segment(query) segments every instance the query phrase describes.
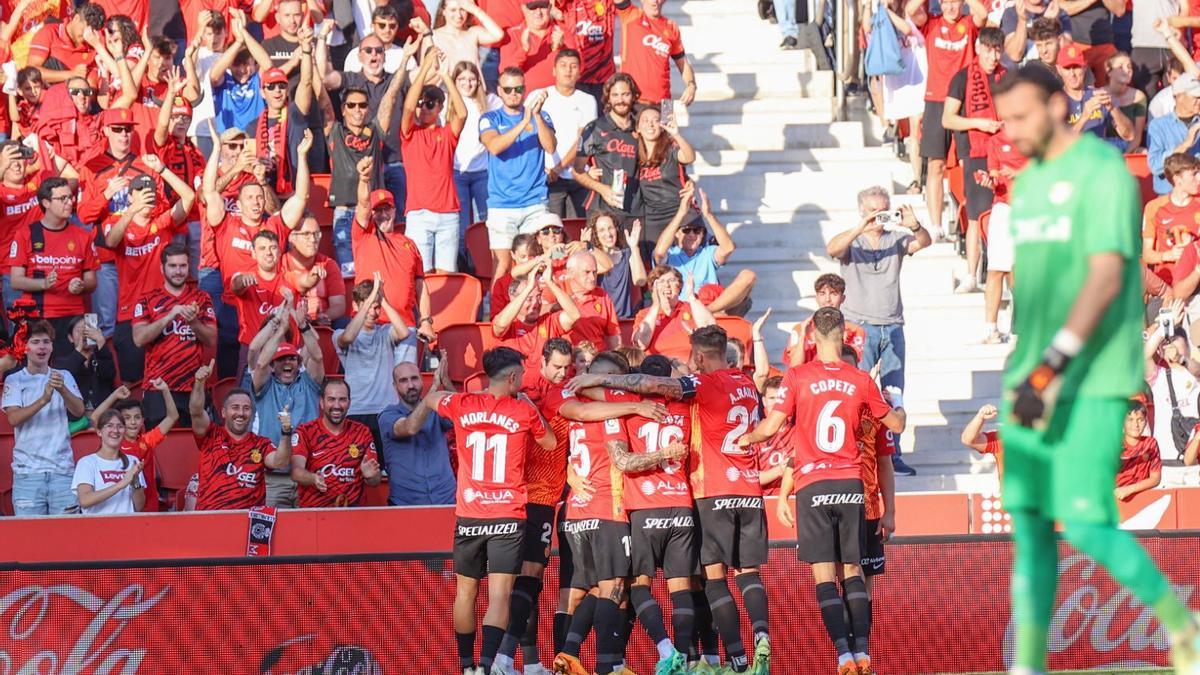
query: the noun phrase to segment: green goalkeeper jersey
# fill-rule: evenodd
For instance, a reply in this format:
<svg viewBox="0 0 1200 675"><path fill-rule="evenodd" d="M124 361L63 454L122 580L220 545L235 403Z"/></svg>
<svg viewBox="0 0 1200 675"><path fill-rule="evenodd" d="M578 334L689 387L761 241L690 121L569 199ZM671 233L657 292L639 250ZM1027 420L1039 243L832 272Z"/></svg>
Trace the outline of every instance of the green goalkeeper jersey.
<svg viewBox="0 0 1200 675"><path fill-rule="evenodd" d="M1121 289L1080 353L1063 373L1062 397L1128 397L1137 391L1143 381L1142 336L1144 309L1140 257L1140 198L1138 188L1119 151L1092 134L1083 134L1064 154L1052 160L1031 161L1017 177L1012 192L1011 230L1014 242L1014 313L1012 330L1019 338L1005 368L1004 385L1009 391L1019 385L1037 365L1058 330L1063 327L1089 273L1089 256L1106 252L1119 253L1125 261Z"/></svg>

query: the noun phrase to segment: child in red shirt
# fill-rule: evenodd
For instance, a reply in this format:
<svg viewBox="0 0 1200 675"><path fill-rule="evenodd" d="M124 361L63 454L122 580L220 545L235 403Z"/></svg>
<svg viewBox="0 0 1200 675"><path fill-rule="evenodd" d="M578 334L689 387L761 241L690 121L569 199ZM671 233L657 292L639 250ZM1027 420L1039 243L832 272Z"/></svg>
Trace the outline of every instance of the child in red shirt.
<svg viewBox="0 0 1200 675"><path fill-rule="evenodd" d="M90 418L93 425L98 425L98 420L110 407L118 410L125 425L125 435L120 449L124 453L139 460L143 465L142 477L146 482L144 512L156 512L160 510L155 469L155 450L179 419L179 413L168 384L163 379L154 379L147 383L148 387L159 391L163 397L166 415L160 423L149 431L145 431L141 404L137 399L131 398L131 390L125 385L120 386L93 411Z"/></svg>

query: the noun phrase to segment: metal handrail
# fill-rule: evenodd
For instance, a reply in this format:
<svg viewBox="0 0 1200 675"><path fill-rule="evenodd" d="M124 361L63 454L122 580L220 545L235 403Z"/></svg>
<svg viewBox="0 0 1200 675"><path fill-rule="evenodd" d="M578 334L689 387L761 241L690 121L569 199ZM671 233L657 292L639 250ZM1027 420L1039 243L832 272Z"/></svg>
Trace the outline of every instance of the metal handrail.
<svg viewBox="0 0 1200 675"><path fill-rule="evenodd" d="M834 11L834 62L835 76L834 80L835 96L835 116L840 122L846 118L846 85L856 78L858 66L857 50L858 0L831 0L836 3Z"/></svg>

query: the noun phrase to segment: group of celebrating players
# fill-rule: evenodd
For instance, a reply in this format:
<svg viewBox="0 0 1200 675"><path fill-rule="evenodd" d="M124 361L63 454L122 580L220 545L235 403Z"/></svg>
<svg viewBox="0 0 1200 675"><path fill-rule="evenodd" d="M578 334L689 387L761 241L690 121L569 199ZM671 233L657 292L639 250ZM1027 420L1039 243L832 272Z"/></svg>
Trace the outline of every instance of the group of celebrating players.
<svg viewBox="0 0 1200 675"><path fill-rule="evenodd" d="M622 354L603 351L585 372L570 378L571 348L563 339L546 341L539 374L525 374L526 355L502 346L483 354L488 389L470 394L431 390L420 404L453 422L458 456L454 570L458 578L453 620L463 675L513 674L516 648L522 646L526 674L547 672L537 651L537 604L557 522L560 592L554 623L554 673L590 674L580 661L580 645L594 628L597 673L631 673L623 657L635 616L658 649L657 674L747 672L766 675L771 660L766 593L758 569L768 561L768 536L760 469L762 445L777 433L792 434L776 513L783 523L796 526L799 558L811 564L823 620L838 654L838 675L872 674L868 643L871 625L870 576L884 571L883 542L894 527L893 477L875 457L890 452L891 435L906 426L898 390L889 391L890 404L870 375L856 368L857 353L845 344L845 321L837 308L822 308L812 317L817 357L786 372L774 408L764 411L752 378L726 363L727 335L718 325L699 328L690 335L691 353L687 366L658 355L647 357L634 372ZM751 654L743 643L739 611L726 581L731 569L755 638ZM672 640L650 586L661 568L671 602ZM481 578L489 578L480 659L475 661L476 601ZM787 497L798 490L794 517ZM718 634L728 661L720 662Z"/></svg>

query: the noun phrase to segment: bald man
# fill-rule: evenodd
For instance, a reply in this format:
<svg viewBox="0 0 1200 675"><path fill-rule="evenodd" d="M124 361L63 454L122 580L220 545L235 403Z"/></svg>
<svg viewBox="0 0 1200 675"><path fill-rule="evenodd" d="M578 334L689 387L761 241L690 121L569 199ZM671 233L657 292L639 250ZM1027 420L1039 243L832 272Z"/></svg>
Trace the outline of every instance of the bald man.
<svg viewBox="0 0 1200 675"><path fill-rule="evenodd" d="M381 411L378 420L383 440L382 456L389 479L389 504L397 506L454 504L456 483L449 459L449 452L445 435L452 427L452 423L425 405L422 395L423 385L420 372L415 363L403 362L393 368L392 377L400 402ZM444 391L453 391L451 383L446 380L444 369L440 369L435 376L435 386Z"/></svg>
<svg viewBox="0 0 1200 675"><path fill-rule="evenodd" d="M580 316L566 337L575 346L586 340L602 351L621 347L621 338L617 312L608 293L597 285L597 261L591 252L582 251L572 254L568 259L566 265L568 284L573 300L578 308Z"/></svg>

